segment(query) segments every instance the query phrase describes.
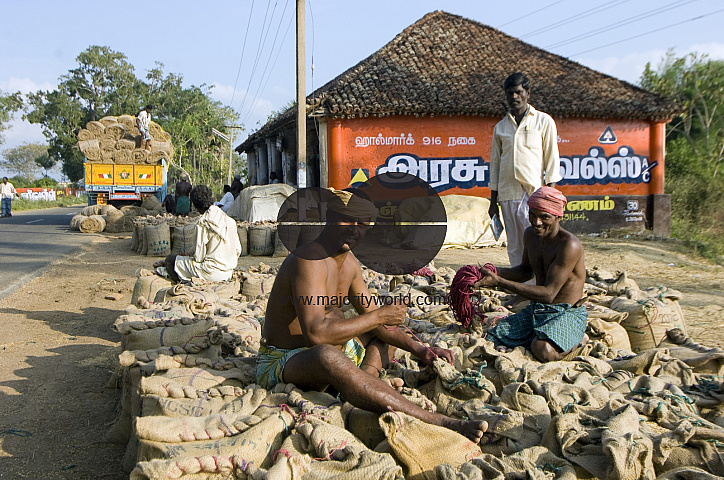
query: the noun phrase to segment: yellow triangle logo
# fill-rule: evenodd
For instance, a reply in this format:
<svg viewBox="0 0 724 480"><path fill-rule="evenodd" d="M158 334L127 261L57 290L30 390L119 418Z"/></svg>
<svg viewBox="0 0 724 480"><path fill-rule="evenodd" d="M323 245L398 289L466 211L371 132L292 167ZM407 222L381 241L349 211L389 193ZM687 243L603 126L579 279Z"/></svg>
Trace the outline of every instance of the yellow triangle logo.
<svg viewBox="0 0 724 480"><path fill-rule="evenodd" d="M349 186L357 184L366 182L368 179L367 175L365 174L364 169L353 169L352 171L353 173L352 178L348 185Z"/></svg>

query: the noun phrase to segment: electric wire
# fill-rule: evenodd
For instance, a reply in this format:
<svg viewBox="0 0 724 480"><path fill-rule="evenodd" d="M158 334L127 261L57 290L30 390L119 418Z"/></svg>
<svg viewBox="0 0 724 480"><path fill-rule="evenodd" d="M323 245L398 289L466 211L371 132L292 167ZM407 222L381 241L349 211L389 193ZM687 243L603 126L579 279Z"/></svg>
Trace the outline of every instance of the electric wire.
<svg viewBox="0 0 724 480"><path fill-rule="evenodd" d="M557 0L545 6L534 11L514 19L513 19L495 28L500 29L519 20L526 18L546 9L562 2L566 0Z"/></svg>
<svg viewBox="0 0 724 480"><path fill-rule="evenodd" d="M690 0L682 3L677 1L640 14L636 16L613 23L596 30L585 35L574 37L543 47L545 49L552 49L567 45L588 38L599 35L623 26L658 15L667 11L698 1L699 0Z"/></svg>
<svg viewBox="0 0 724 480"><path fill-rule="evenodd" d="M609 4L600 5L563 19L528 33L518 38L522 39L531 37L554 29L567 24L587 17L598 13L603 10L609 10L632 0L617 0Z"/></svg>
<svg viewBox="0 0 724 480"><path fill-rule="evenodd" d="M625 42L629 40L637 38L666 29L686 23L693 21L699 20L724 11L724 9L720 9L709 13L701 15L694 17L678 22L671 24L646 32L613 42L590 49L571 55L573 57L594 51L614 45Z"/></svg>
<svg viewBox="0 0 724 480"><path fill-rule="evenodd" d="M237 110L240 114L244 109L245 103L251 89L252 82L255 76L261 54L264 48L265 32L267 29L267 19L269 16L269 11L271 4L271 0L268 0L267 7L261 29L260 34L257 51L255 57L249 77L249 81L240 105ZM269 24L269 29L271 26L271 18ZM276 1L275 3L275 9L276 7Z"/></svg>
<svg viewBox="0 0 724 480"><path fill-rule="evenodd" d="M250 27L254 6L254 0L252 0L250 12L249 13L247 27L245 32L244 39L241 52L237 74L232 93L232 97L229 105L233 107L235 97L236 89L241 71L247 39Z"/></svg>
<svg viewBox="0 0 724 480"><path fill-rule="evenodd" d="M283 13L278 25L273 44L270 51L261 79L252 100L251 105L244 118L244 123L248 118L260 99L260 95L264 90L273 70L273 66L275 65L287 35L289 29L294 18L294 14L290 18L289 23L281 42L280 43L275 58L274 56L274 50L285 14L288 9L289 0L287 2ZM273 63L271 63L271 58L274 57L275 59ZM273 65L271 69L269 69L269 64Z"/></svg>

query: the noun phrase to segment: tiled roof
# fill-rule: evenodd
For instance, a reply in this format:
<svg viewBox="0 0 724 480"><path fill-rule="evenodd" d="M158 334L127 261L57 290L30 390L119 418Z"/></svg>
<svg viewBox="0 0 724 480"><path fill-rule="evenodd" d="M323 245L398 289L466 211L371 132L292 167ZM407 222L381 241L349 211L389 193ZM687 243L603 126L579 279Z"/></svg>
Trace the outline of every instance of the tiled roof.
<svg viewBox="0 0 724 480"><path fill-rule="evenodd" d="M365 116L400 115L463 115L502 116L506 110L502 85L508 75L516 71L524 72L531 80L531 105L556 117L622 118L656 120L668 119L679 111L678 105L670 100L519 40L496 29L460 16L436 10L408 27L378 51L307 96L308 110L331 118ZM293 121L297 108L292 108L254 134L240 147Z"/></svg>

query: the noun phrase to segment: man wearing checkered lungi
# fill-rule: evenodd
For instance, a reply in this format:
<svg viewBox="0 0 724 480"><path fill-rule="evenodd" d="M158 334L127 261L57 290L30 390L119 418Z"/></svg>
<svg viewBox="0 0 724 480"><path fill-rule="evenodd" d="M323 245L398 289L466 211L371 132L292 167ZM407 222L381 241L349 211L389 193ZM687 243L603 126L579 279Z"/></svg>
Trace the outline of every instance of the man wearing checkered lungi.
<svg viewBox="0 0 724 480"><path fill-rule="evenodd" d="M511 348L522 346L529 349L537 359L543 362L560 360L574 348L588 341L585 331L587 323L587 313L581 302L586 273L583 248L577 237L560 226L567 198L553 187L542 186L528 198L530 227L525 230L523 258L521 264L510 268L498 268L496 273L483 268L484 277L472 285L476 287L500 287L530 300L530 305L520 312L503 319L486 335L499 348ZM534 277L536 285L522 283Z"/></svg>

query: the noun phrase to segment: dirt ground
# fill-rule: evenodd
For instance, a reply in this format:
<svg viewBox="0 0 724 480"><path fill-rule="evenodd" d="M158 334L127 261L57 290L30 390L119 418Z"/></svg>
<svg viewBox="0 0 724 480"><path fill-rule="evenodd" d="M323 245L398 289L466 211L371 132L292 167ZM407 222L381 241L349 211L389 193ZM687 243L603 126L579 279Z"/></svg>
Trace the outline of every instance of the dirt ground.
<svg viewBox="0 0 724 480"><path fill-rule="evenodd" d="M120 349L119 336L110 327L130 300L137 268L151 266L155 258L136 255L130 251L130 235L99 235L94 243L57 262L46 272L0 302L0 479L122 479L128 477L119 469L125 446L105 443L103 437L117 414L120 391L104 388L115 366ZM681 302L691 337L704 345L724 347L721 328L724 323L724 268L674 252L671 242L585 238L586 266L596 265L609 271L623 270L643 288L663 285L683 292ZM466 264L483 263L507 264L506 249L500 247L475 250L445 250L436 257L436 266L447 265L456 268ZM255 265L262 261L272 266L283 259L271 257L241 257L240 266ZM123 294L119 300L105 299L111 294Z"/></svg>

